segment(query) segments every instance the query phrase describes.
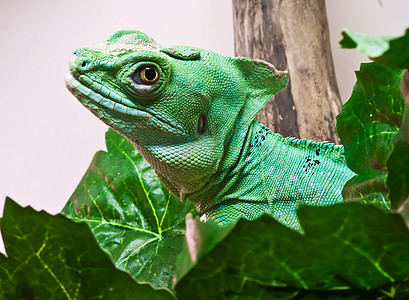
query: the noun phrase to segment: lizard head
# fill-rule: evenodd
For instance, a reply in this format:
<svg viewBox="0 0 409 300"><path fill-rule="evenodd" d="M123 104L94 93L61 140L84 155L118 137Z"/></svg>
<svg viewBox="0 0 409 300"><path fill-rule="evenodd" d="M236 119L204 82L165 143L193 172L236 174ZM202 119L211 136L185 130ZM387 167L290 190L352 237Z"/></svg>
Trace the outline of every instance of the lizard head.
<svg viewBox="0 0 409 300"><path fill-rule="evenodd" d="M182 199L203 187L213 175L229 167L239 154L249 126L258 112L274 94L283 88L287 82L287 72L277 71L271 64L258 60L228 57L194 47L177 46L169 48L161 46L145 34L137 31L118 31L105 42L93 48L81 48L76 50L70 62L70 71L66 79L66 85L73 95L96 116L133 143L138 150L151 165L167 188Z"/></svg>

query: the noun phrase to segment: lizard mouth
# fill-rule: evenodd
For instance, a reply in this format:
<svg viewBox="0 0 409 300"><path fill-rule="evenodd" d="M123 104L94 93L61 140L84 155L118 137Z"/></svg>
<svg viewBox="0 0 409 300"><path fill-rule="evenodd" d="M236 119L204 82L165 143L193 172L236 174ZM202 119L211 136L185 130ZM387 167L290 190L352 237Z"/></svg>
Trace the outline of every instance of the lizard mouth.
<svg viewBox="0 0 409 300"><path fill-rule="evenodd" d="M118 113L125 119L142 119L151 121L163 130L183 134L185 133L183 127L161 116L154 111L148 108L144 108L143 110L127 98L123 97L101 84L82 74L77 77L70 73L68 73L65 78L65 83L69 91L86 107L98 117L105 120L107 117L106 112L112 111L118 114ZM109 117L109 123L114 127L112 124L113 119Z"/></svg>
<svg viewBox="0 0 409 300"><path fill-rule="evenodd" d="M84 75L80 75L78 79L74 77L70 72L66 76L65 81L66 85L69 90L81 103L92 111L96 113L99 111L113 111L131 117L136 117L150 119L154 116L150 112L136 108L135 104L129 100L117 94L99 83L92 80L88 77Z"/></svg>

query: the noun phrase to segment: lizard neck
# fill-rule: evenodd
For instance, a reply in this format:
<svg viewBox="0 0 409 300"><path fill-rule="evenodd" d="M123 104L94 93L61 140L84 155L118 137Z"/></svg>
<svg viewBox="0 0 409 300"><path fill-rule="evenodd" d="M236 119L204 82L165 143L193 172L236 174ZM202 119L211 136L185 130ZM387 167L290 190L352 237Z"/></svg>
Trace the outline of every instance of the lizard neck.
<svg viewBox="0 0 409 300"><path fill-rule="evenodd" d="M308 140L302 140L294 138L285 138L262 125L254 121L249 126L240 150L236 152L236 159L231 161L232 155L228 156L230 164L225 161L220 162L226 166L218 170L208 181L205 186L196 193L189 195L189 199L195 204L197 209L218 222L224 224L236 221L240 218L252 220L256 219L266 212L282 223L296 230L301 230L296 212L300 205L319 205L323 206L342 202L342 189L345 183L355 174L346 166L343 147L325 142L321 143Z"/></svg>
<svg viewBox="0 0 409 300"><path fill-rule="evenodd" d="M212 175L201 189L187 196L195 205L198 211L202 213L206 213L212 210L213 208L223 204L227 204L226 200L235 198L240 191L244 189L252 189L251 186L258 183L248 181L247 171L256 167L256 161L260 158L254 158L253 164L249 164L249 157L255 144L256 139L263 139L258 132L261 130L265 133L273 134L270 130L254 120L245 130L239 131L231 139L226 145L226 150L219 164L218 170ZM244 199L248 202L254 202L258 204L264 201L262 197L258 198L251 193L247 193L247 196L243 198L242 195L238 198ZM259 140L257 146L264 147L264 142ZM266 145L265 151L272 151Z"/></svg>

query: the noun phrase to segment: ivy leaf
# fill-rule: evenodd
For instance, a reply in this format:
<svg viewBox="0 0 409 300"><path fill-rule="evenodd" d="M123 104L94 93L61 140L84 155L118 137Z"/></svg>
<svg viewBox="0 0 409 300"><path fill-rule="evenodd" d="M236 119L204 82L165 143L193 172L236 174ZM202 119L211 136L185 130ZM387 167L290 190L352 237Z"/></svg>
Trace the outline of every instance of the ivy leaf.
<svg viewBox="0 0 409 300"><path fill-rule="evenodd" d="M360 102L371 101L371 93L379 99L387 101L377 101L378 105L389 117L397 114L402 116L404 108L404 102L400 92L402 81L403 70L393 69L391 68L409 69L409 28L402 37L386 37L366 35L350 31L343 31L343 38L340 43L343 48L356 48L376 62L385 66L382 71L378 66L378 72L392 77L388 78L375 72L369 73L375 80L369 81L372 85L371 89L362 89L363 84L358 81L350 100L353 104L349 110L345 108L345 114L340 116L340 120L346 120L346 115L359 109ZM397 209L409 221L409 129L408 112L409 106L407 102L405 118L395 118L393 122L379 120L384 130L368 130L368 122L356 122L356 126L362 126L361 133L369 133L375 142L374 146L380 149L372 153L381 160L370 161L376 163L372 169L377 170L381 169L388 174L386 183L392 208ZM349 135L356 140L351 143L361 143L361 147L346 147L346 154L348 162L367 146L360 136ZM343 134L347 141L347 126L341 125L339 134ZM365 105L360 110L372 114ZM385 107L392 107L391 111L385 111ZM360 165L357 160L355 165L353 166ZM350 193L344 190L345 195ZM397 128L401 128L398 134Z"/></svg>
<svg viewBox="0 0 409 300"><path fill-rule="evenodd" d="M270 217L265 216L254 222L240 220L228 236L211 251L206 254L197 264L175 287L178 299L189 299L194 294L196 299L272 299L280 297L287 299L316 298L333 299L381 298L387 295L392 296L408 297L409 259L409 233L399 215L385 213L376 207L353 203L322 207L302 207L299 211L300 222L305 231L304 236L289 229Z"/></svg>
<svg viewBox="0 0 409 300"><path fill-rule="evenodd" d="M392 208L397 209L409 223L409 74L407 71L403 78L405 79L403 89L406 93L405 105L405 109L401 127L394 140L395 142L394 149L389 158L387 164L389 172L387 179L387 184L390 191L389 197L390 196Z"/></svg>
<svg viewBox="0 0 409 300"><path fill-rule="evenodd" d="M409 221L409 145L408 140L404 139L399 135L397 137L394 150L389 158L388 163L389 173L387 179L387 184L389 188L390 192L391 205L393 209L397 209L402 205L401 211L405 217L406 220Z"/></svg>
<svg viewBox="0 0 409 300"><path fill-rule="evenodd" d="M397 37L367 35L347 30L342 31L343 38L340 42L341 48L357 48L362 53L380 64L393 68L409 69L409 27L403 36Z"/></svg>
<svg viewBox="0 0 409 300"><path fill-rule="evenodd" d="M149 282L154 288L163 287L172 289L177 254L181 251L184 241L185 225L184 221L186 214L194 209L190 202L182 203L164 188L151 167L125 138L112 130L108 130L106 136L107 152L101 151L97 152L89 168L71 197L63 211L68 216L76 221L83 221L89 223L101 247L111 254L117 268L121 270L127 270L140 282Z"/></svg>
<svg viewBox="0 0 409 300"><path fill-rule="evenodd" d="M342 48L351 49L356 48L362 53L370 58L374 58L379 57L383 54L390 49L390 42L395 38L388 36L367 35L362 33L347 30L343 30L342 33L343 39L339 43Z"/></svg>
<svg viewBox="0 0 409 300"><path fill-rule="evenodd" d="M393 147L393 137L398 131L401 124L404 103L400 89L403 70L393 69L384 67L375 63L362 63L360 70L356 72L357 80L351 96L344 105L341 112L337 117L337 123L336 130L344 146L348 165L354 172L359 173L372 170L377 170L386 171L386 161Z"/></svg>
<svg viewBox="0 0 409 300"><path fill-rule="evenodd" d="M186 219L186 243L184 243L182 251L179 253L176 266L176 274L175 281L178 282L192 269L201 258L207 254L228 235L235 225L233 223L223 227L221 227L213 220L209 220L205 222L200 221L198 217L193 217L190 213Z"/></svg>
<svg viewBox="0 0 409 300"><path fill-rule="evenodd" d="M139 299L173 299L170 293L164 290L156 290L148 285L136 283L129 274L116 269L108 255L100 249L87 224L78 224L61 215L52 216L43 211L38 212L29 207L23 208L7 197L4 209L4 214L1 224L2 233L8 257L0 254L0 299L134 299L137 294Z"/></svg>
<svg viewBox="0 0 409 300"><path fill-rule="evenodd" d="M353 201L360 201L364 203L370 203L376 205L381 208L389 208L390 205L389 200L386 196L388 193L388 189L385 182L386 176L385 172L379 171L368 171L357 175L350 179L344 186L342 193L344 200Z"/></svg>
<svg viewBox="0 0 409 300"><path fill-rule="evenodd" d="M389 209L388 189L383 183L388 171L387 161L394 147L394 138L401 125L404 103L400 88L402 80L403 70L387 68L376 63L364 63L356 73L357 80L350 98L344 105L341 112L337 117L337 123L336 130L345 148L346 159L348 167L358 174L345 185L343 192L344 200L349 201L358 199L359 194L364 202L372 202Z"/></svg>

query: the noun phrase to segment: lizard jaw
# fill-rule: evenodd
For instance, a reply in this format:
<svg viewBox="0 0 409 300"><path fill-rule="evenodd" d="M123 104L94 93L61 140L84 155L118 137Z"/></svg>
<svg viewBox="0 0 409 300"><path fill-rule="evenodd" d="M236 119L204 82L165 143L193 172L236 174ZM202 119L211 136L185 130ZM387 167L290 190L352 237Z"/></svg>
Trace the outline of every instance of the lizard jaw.
<svg viewBox="0 0 409 300"><path fill-rule="evenodd" d="M119 97L115 97L116 101L112 99L114 94L108 90L104 92L102 85L99 93L88 87L76 78L70 73L68 73L65 78L65 82L68 89L82 104L88 108L93 112L98 113L98 111L114 111L118 113L126 115L130 117L138 117L143 118L150 119L154 116L148 112L135 108L133 104L129 103L124 103L126 99ZM87 80L91 81L88 77L81 75L81 79L85 81ZM93 82L94 86L96 84L100 84Z"/></svg>
<svg viewBox="0 0 409 300"><path fill-rule="evenodd" d="M129 133L131 129L123 127L125 126L117 120L121 118L111 116L109 112L114 112L115 114L119 114L126 119L130 120L134 119L150 121L157 127L169 132L175 132L182 135L186 135L184 128L172 122L146 107L142 110L129 100L108 89L101 84L91 80L90 78L85 75L79 75L78 79L71 73L67 73L65 79L65 84L69 91L89 110L108 125L117 130L120 130Z"/></svg>

